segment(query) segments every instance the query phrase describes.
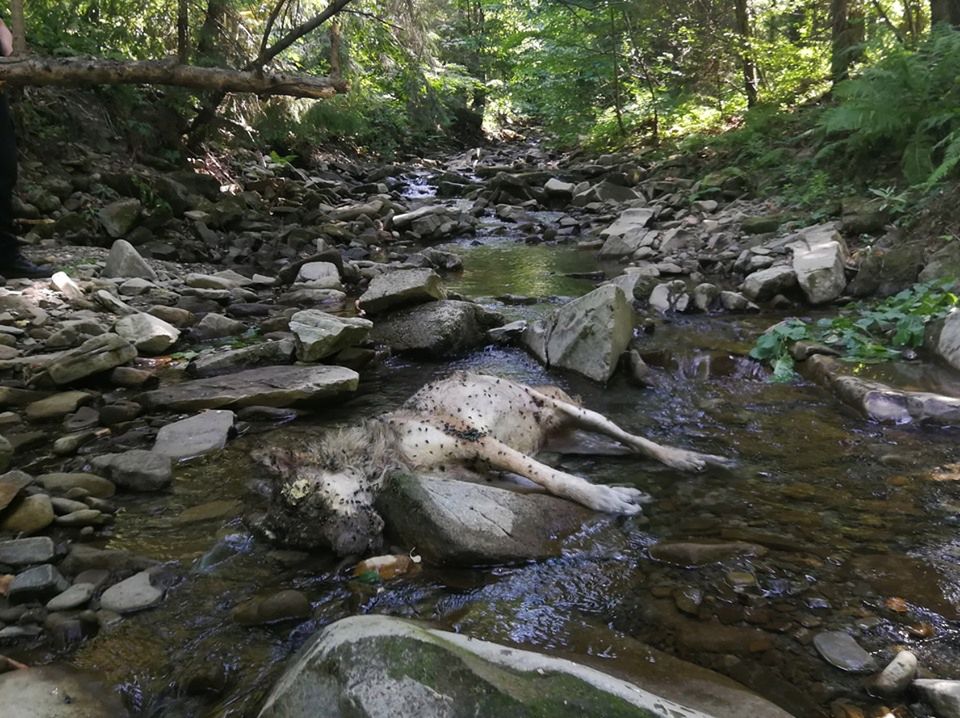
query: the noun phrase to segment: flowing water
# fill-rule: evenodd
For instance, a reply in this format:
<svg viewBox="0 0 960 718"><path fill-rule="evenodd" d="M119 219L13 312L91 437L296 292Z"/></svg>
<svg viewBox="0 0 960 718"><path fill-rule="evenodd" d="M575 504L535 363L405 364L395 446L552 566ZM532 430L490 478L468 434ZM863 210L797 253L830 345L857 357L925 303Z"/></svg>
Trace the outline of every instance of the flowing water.
<svg viewBox="0 0 960 718"><path fill-rule="evenodd" d="M811 638L822 629L849 630L863 646L885 657L893 646L906 645L938 676L960 676L957 623L960 600L960 470L956 431L880 426L863 420L811 383L770 384L758 366L744 357L755 336L778 317L701 317L668 322L641 341L656 384L643 389L617 377L606 389L576 376L546 370L518 349L489 349L443 365L393 361L365 376L358 397L294 426L252 428L220 454L180 468L172 497L127 497L109 545L170 562L170 591L160 608L133 616L70 653L75 664L107 674L142 716L252 716L291 652L321 626L349 614L372 612L414 617L485 639L577 657L624 676L677 684L684 674L661 669L647 645L739 679L799 717L825 715L831 699L849 695L868 705L857 678L830 667L815 653ZM533 383L555 383L631 430L659 441L736 457L737 469L690 476L631 457L547 457L598 482L632 483L655 497L644 518L600 518L570 540L562 557L540 563L475 570L430 569L376 587L350 580L331 558L277 550L250 535L241 517L262 507L266 478L248 457L251 450L266 443L296 442L305 434L394 408L427 381L454 368L491 372ZM469 297L520 295L538 298L536 303L494 304L509 316L534 316L560 300L590 290L594 283L565 275L597 270L591 254L564 247L518 245L493 234L453 247L465 257L465 272L449 285ZM766 554L688 570L650 559L649 546L662 540L745 541L766 547ZM308 594L315 610L310 621L249 628L233 624L229 610L243 600L291 587Z"/></svg>

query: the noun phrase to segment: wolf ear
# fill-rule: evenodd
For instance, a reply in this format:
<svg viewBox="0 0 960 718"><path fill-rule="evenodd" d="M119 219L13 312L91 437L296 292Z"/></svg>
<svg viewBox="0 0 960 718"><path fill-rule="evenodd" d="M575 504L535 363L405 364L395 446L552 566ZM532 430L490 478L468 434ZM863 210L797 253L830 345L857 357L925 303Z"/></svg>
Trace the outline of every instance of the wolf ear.
<svg viewBox="0 0 960 718"><path fill-rule="evenodd" d="M296 465L296 460L295 453L289 449L278 447L269 447L256 450L250 454L254 461L275 475L286 476L292 473Z"/></svg>

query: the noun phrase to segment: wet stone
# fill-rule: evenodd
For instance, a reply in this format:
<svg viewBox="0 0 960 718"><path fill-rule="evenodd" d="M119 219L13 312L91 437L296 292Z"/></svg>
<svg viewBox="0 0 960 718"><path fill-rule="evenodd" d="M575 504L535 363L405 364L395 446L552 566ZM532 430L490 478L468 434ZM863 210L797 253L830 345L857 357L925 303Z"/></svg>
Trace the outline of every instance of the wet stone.
<svg viewBox="0 0 960 718"><path fill-rule="evenodd" d="M12 471L0 476L0 511L6 508L19 494L25 487L33 483L34 478L24 472L16 471Z"/></svg>
<svg viewBox="0 0 960 718"><path fill-rule="evenodd" d="M895 697L904 693L910 685L917 673L918 663L916 656L911 651L900 651L894 659L886 666L882 672L867 685L868 692L879 697Z"/></svg>
<svg viewBox="0 0 960 718"><path fill-rule="evenodd" d="M101 511L93 509L82 509L56 518L55 523L58 525L70 527L81 527L101 525L104 521L104 517Z"/></svg>
<svg viewBox="0 0 960 718"><path fill-rule="evenodd" d="M55 517L50 498L44 494L36 494L26 497L12 508L8 510L0 521L0 531L28 535L38 532L50 525Z"/></svg>
<svg viewBox="0 0 960 718"><path fill-rule="evenodd" d="M100 476L86 473L52 473L39 476L37 480L46 490L56 493L67 493L70 489L79 488L86 490L89 494L98 498L108 498L114 495L116 488L114 483Z"/></svg>
<svg viewBox="0 0 960 718"><path fill-rule="evenodd" d="M308 599L303 593L293 590L285 590L265 598L258 598L240 604L233 609L232 614L234 621L241 625L249 626L272 623L278 621L309 618L312 610Z"/></svg>
<svg viewBox="0 0 960 718"><path fill-rule="evenodd" d="M13 605L33 601L45 601L61 593L69 587L69 583L52 564L43 564L18 573L11 585L7 596Z"/></svg>
<svg viewBox="0 0 960 718"><path fill-rule="evenodd" d="M703 602L703 594L702 590L696 587L687 587L674 591L673 595L676 606L681 611L690 615L698 616L700 607Z"/></svg>
<svg viewBox="0 0 960 718"><path fill-rule="evenodd" d="M163 591L152 585L150 578L151 571L143 571L110 587L102 595L100 601L103 609L120 614L132 613L150 608L158 604L163 599Z"/></svg>
<svg viewBox="0 0 960 718"><path fill-rule="evenodd" d="M875 658L868 653L848 634L841 631L827 631L817 634L814 638L814 645L822 657L828 662L844 671L856 673L869 673L877 669Z"/></svg>
<svg viewBox="0 0 960 718"><path fill-rule="evenodd" d="M158 432L153 452L174 460L179 460L204 455L224 448L230 435L234 432L235 414L228 410L210 410L165 426Z"/></svg>
<svg viewBox="0 0 960 718"><path fill-rule="evenodd" d="M17 565L26 565L46 562L53 558L55 550L54 542L49 537L43 536L4 541L0 541L0 564Z"/></svg>
<svg viewBox="0 0 960 718"><path fill-rule="evenodd" d="M27 625L23 626L18 625L14 626L8 626L0 630L0 643L12 642L28 638L33 638L38 636L42 633L42 629L38 626L32 625Z"/></svg>
<svg viewBox="0 0 960 718"><path fill-rule="evenodd" d="M74 609L87 603L92 597L94 590L94 585L89 583L76 583L64 591L48 601L45 608L50 611L62 611Z"/></svg>
<svg viewBox="0 0 960 718"><path fill-rule="evenodd" d="M31 421L41 421L61 417L77 410L81 403L89 401L93 398L90 393L82 391L68 391L58 393L30 404L25 408L26 416Z"/></svg>
<svg viewBox="0 0 960 718"><path fill-rule="evenodd" d="M158 491L167 488L172 481L172 467L170 458L151 451L136 449L117 454L109 454L95 458L91 462L95 470L105 472L115 484L123 488L136 491Z"/></svg>

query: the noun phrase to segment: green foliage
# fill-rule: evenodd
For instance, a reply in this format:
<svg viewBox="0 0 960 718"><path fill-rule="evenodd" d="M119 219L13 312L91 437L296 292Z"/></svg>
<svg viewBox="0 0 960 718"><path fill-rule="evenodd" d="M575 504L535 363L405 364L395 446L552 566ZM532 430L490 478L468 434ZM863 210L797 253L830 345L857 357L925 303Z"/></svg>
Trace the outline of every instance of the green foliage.
<svg viewBox="0 0 960 718"><path fill-rule="evenodd" d="M938 27L916 50L900 47L890 52L858 77L840 84L836 89L838 104L824 113L821 126L829 135L840 138L826 147L827 153L839 148L858 159L871 156L892 157L898 161L904 178L910 184L928 189L952 173L960 162L960 85L957 81L957 69L960 65L960 33L948 27Z"/></svg>
<svg viewBox="0 0 960 718"><path fill-rule="evenodd" d="M879 211L888 213L892 215L897 216L904 214L908 209L911 197L910 190L899 190L894 186L889 186L880 188L869 188L868 192L876 197L880 200L878 207Z"/></svg>
<svg viewBox="0 0 960 718"><path fill-rule="evenodd" d="M791 319L773 326L759 338L750 353L750 357L769 363L773 368L773 381L790 381L793 377L794 364L789 349L795 341L805 340L822 343L839 350L843 360L860 363L870 363L890 360L900 357L904 349L914 349L922 345L926 325L956 309L960 300L955 292L956 282L952 280L936 280L918 284L880 302L868 305L860 304L854 305L836 317L818 320L814 325L798 319Z"/></svg>

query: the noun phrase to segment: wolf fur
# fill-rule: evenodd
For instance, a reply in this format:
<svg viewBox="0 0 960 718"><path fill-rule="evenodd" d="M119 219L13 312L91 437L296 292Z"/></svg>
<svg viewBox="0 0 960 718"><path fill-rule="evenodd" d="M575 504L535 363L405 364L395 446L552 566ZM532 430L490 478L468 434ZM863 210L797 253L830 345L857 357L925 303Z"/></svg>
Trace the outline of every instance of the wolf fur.
<svg viewBox="0 0 960 718"><path fill-rule="evenodd" d="M257 455L260 462L279 477L265 527L283 542L302 547L330 547L343 556L379 547L384 522L373 506L387 475L396 469L434 474L476 468L494 469L520 475L558 496L566 498L598 511L631 515L639 512L646 495L634 488L591 484L586 479L549 467L533 458L556 434L573 429L599 433L613 439L629 451L645 455L677 469L699 471L709 465L729 465L724 458L662 445L629 433L599 413L585 409L557 387L532 387L495 376L459 372L425 386L394 412L363 422L360 426L326 433L294 449L268 448Z"/></svg>

